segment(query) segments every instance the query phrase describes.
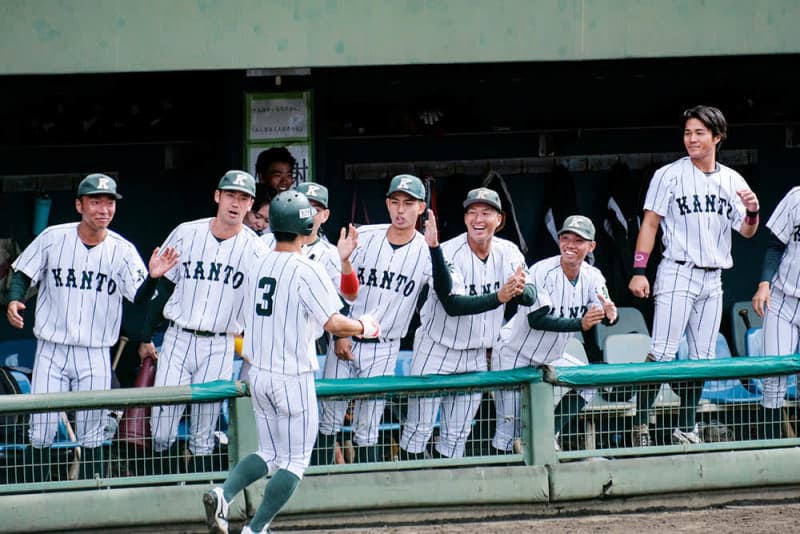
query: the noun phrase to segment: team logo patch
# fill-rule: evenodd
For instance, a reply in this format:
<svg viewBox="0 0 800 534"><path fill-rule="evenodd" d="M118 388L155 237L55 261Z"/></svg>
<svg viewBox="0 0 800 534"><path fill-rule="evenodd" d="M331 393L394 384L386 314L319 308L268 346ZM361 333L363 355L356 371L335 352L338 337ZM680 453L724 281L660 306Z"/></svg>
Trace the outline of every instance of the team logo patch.
<svg viewBox="0 0 800 534"><path fill-rule="evenodd" d="M318 195L319 191L319 186L314 185L310 185L308 186L307 187L307 195L310 196L314 196Z"/></svg>
<svg viewBox="0 0 800 534"><path fill-rule="evenodd" d="M401 178L397 187L399 189L409 189L412 180L409 178Z"/></svg>
<svg viewBox="0 0 800 534"><path fill-rule="evenodd" d="M478 190L476 195L478 199L484 199L488 198L488 192L484 190Z"/></svg>
<svg viewBox="0 0 800 534"><path fill-rule="evenodd" d="M301 208L299 211L299 218L307 218L312 216L312 213L310 208Z"/></svg>
<svg viewBox="0 0 800 534"><path fill-rule="evenodd" d="M245 175L241 174L237 174L233 182L234 185L240 185L244 186L246 184L246 180Z"/></svg>
<svg viewBox="0 0 800 534"><path fill-rule="evenodd" d="M99 178L98 180L97 189L109 190L109 179L107 178Z"/></svg>

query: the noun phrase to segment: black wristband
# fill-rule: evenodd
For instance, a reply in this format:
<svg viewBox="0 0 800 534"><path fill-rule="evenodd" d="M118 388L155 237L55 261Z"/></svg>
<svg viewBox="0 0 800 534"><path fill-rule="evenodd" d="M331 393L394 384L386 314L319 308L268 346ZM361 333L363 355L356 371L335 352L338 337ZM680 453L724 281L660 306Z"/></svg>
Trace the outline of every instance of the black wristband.
<svg viewBox="0 0 800 534"><path fill-rule="evenodd" d="M642 267L634 267L632 272L633 272L634 277L636 275L646 275L646 268Z"/></svg>
<svg viewBox="0 0 800 534"><path fill-rule="evenodd" d="M759 210L755 211L746 210L746 216L749 217L757 217L759 214Z"/></svg>

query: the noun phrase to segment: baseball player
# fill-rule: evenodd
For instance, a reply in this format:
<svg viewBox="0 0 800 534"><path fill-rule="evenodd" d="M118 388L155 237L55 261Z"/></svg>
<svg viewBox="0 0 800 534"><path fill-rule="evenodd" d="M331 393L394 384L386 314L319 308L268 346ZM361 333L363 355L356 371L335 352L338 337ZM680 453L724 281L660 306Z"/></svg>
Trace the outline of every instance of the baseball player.
<svg viewBox="0 0 800 534"><path fill-rule="evenodd" d="M566 218L558 233L560 254L540 261L531 266L529 277L536 289L536 298L533 306L520 306L517 312L501 331L498 352L498 369L503 370L529 366L570 364L562 359L571 332L588 331L601 322L612 325L617 319L617 310L607 291L605 278L599 270L583 261L596 248L594 224L587 216L574 215ZM520 436L519 392L503 390L495 394L497 422L492 445L500 451L511 452L514 440ZM582 390L580 396L575 392L568 393L556 408L555 428L556 448L558 448L558 435L570 417L574 416L591 397L591 391Z"/></svg>
<svg viewBox="0 0 800 534"><path fill-rule="evenodd" d="M15 328L23 328L24 296L32 283L38 286L37 306L33 332L38 339L31 387L32 393L108 390L111 384L109 349L116 343L120 328L123 298L136 303L146 303L155 286L146 277L144 265L134 245L108 228L114 217L117 200L122 198L113 179L103 174L89 174L78 186L75 207L81 218L80 222L52 226L44 230L21 254L11 266L14 270L7 313L8 322ZM87 410L76 413L76 434L82 449L81 478L103 477L103 410ZM58 412L31 415L29 431L31 447L26 450L26 466L49 466L50 448L58 428ZM178 262L174 249L165 247L162 255L156 248L149 262L151 279L157 278ZM41 470L31 470L32 481L42 480Z"/></svg>
<svg viewBox="0 0 800 534"><path fill-rule="evenodd" d="M263 190L266 186L257 183L256 190L256 196L251 210L246 213L243 222L259 236L269 231L269 205L272 198Z"/></svg>
<svg viewBox="0 0 800 534"><path fill-rule="evenodd" d="M212 533L228 533L229 502L244 488L271 473L263 499L251 521L241 532L248 533L268 533L270 523L296 490L309 462L318 425L314 372L318 367L313 341L325 331L341 336L359 335L374 338L380 335L380 328L373 318L364 315L357 322L338 313L341 303L339 295L322 266L303 255L301 249L314 224L314 210L304 195L295 190L278 194L271 204L271 225L277 241L275 251L264 256L250 268L245 285L246 297L244 302L245 352L252 356L251 389L259 442L258 451L242 459L230 473L223 486L214 488L203 497L208 525Z"/></svg>
<svg viewBox="0 0 800 534"><path fill-rule="evenodd" d="M759 203L755 194L736 171L717 162L717 155L721 143L726 137L727 125L723 114L715 107L697 106L684 111L684 144L688 155L657 170L651 180L645 200L643 218L634 256L634 273L628 287L636 298L650 297L650 286L645 270L660 225L663 231L663 258L658 267L653 293L655 300L652 342L647 361L669 361L675 358L682 335L686 332L690 359L714 358L716 341L722 314L722 295L721 270L732 267L731 230L735 229L745 238L751 238L757 230L759 219ZM701 437L696 422L696 409L703 387L703 381L690 381L680 386L681 408L678 426L673 430L672 439L675 444L701 443ZM647 422L648 412L658 393L658 387L642 388L637 396L637 420L633 430L633 443L639 447L651 444Z"/></svg>
<svg viewBox="0 0 800 534"><path fill-rule="evenodd" d="M517 295L522 287L531 292L525 304L532 305L536 292L532 285L525 286L527 271L523 254L514 243L493 235L503 222L502 207L498 193L486 187L470 190L463 204L466 232L442 244L439 256L450 261L456 294L476 296L488 302L489 311L463 316L463 309L453 310L432 291L420 310L421 325L415 333L410 375L462 373L487 370L487 360L503 322L505 304ZM437 413L441 410L439 439L431 452L434 457L461 457L476 413L480 405L482 393L463 394L444 397L409 397L406 422L399 442L405 459L422 459L428 441L432 434ZM436 219L430 211L426 227L426 241L430 232L436 233ZM438 276L436 254L433 250L434 276ZM438 237L428 244L437 245Z"/></svg>
<svg viewBox="0 0 800 534"><path fill-rule="evenodd" d="M335 349L337 358L327 357L323 376L330 378L368 377L393 375L401 338L406 335L421 289L433 279L430 255L424 237L415 230L417 219L425 210L425 189L420 179L412 175L399 175L392 178L386 197L386 204L391 223L360 226L358 245L351 258L360 286L357 297L351 307L351 315L356 316L366 313L375 317L382 326L382 337L374 340L339 340ZM354 440L357 462L377 462L378 426L386 404L383 400L356 400L354 408ZM332 450L335 436L344 417L347 404L340 401L323 401L320 427L319 448Z"/></svg>
<svg viewBox="0 0 800 534"><path fill-rule="evenodd" d="M257 158L255 169L258 183L265 185L269 197L272 198L279 193L289 189L295 184L295 172L296 160L286 147L273 147L261 152Z"/></svg>
<svg viewBox="0 0 800 534"><path fill-rule="evenodd" d="M782 355L800 352L800 187L793 187L779 203L766 225L769 230L768 246L763 263L762 273L757 291L751 300L755 312L763 319L763 354L768 355ZM787 390L787 376L764 377L762 402L765 424L765 439L780 438L783 400Z"/></svg>
<svg viewBox="0 0 800 534"><path fill-rule="evenodd" d="M141 339L150 339L150 323L164 317L169 324L164 336L161 354L157 354L152 342L140 343L139 354L142 359L149 357L158 360L154 386L193 384L231 378L233 368L234 338L243 331L243 310L245 295L245 274L260 255L267 252L265 245L243 222L244 215L252 206L255 193L255 179L246 172L232 170L222 176L213 197L218 206L216 216L183 223L170 232L162 247L173 247L181 254L181 263L167 273L158 286L158 298L152 300ZM192 404L189 446L193 458L189 465L191 471L212 471L212 454L215 444L214 431L220 409L220 403ZM185 405L153 406L151 421L154 451L163 457L156 465L174 472L178 458L176 440L179 421L185 409ZM164 459L164 451L174 448Z"/></svg>

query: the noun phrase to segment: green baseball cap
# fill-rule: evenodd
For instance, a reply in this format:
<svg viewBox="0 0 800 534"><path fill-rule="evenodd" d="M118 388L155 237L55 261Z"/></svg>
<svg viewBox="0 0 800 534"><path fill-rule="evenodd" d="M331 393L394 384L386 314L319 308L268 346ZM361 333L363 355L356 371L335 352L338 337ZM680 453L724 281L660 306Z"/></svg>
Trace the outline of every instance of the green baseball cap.
<svg viewBox="0 0 800 534"><path fill-rule="evenodd" d="M104 174L94 173L87 176L79 183L76 196L79 197L87 195L107 195L112 196L116 199L122 199L121 195L117 193L117 185L114 179Z"/></svg>
<svg viewBox="0 0 800 534"><path fill-rule="evenodd" d="M236 170L229 170L221 179L217 189L222 190L240 191L254 197L256 189L255 184L255 180L252 175L244 171Z"/></svg>
<svg viewBox="0 0 800 534"><path fill-rule="evenodd" d="M329 196L327 188L323 185L311 182L305 182L298 185L296 190L306 195L309 200L317 202L327 209Z"/></svg>
<svg viewBox="0 0 800 534"><path fill-rule="evenodd" d="M502 205L498 194L496 191L482 187L469 191L466 199L463 203L463 207L466 208L471 205L477 203L481 203L489 205L499 211L502 211Z"/></svg>
<svg viewBox="0 0 800 534"><path fill-rule="evenodd" d="M574 215L566 218L561 229L558 233L558 235L568 232L573 233L583 238L591 241L595 241L595 227L591 220L587 217L580 215Z"/></svg>
<svg viewBox="0 0 800 534"><path fill-rule="evenodd" d="M389 189L386 195L387 197L396 192L403 192L418 200L425 201L425 188L422 182L418 177L408 174L402 174L393 177L390 183Z"/></svg>

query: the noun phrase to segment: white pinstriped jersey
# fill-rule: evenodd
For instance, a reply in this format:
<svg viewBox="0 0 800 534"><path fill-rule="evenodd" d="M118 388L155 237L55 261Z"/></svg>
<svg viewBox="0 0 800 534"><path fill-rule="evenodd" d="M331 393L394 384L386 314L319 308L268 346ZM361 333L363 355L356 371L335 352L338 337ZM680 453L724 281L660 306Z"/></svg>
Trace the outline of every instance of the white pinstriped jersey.
<svg viewBox="0 0 800 534"><path fill-rule="evenodd" d="M246 284L244 353L252 356L252 364L254 368L284 375L296 375L315 371L319 369L314 342L324 331L323 326L341 307L340 297L321 265L299 254L273 251L262 257L249 271Z"/></svg>
<svg viewBox="0 0 800 534"><path fill-rule="evenodd" d="M550 308L550 315L566 318L581 318L592 305L601 306L597 293L608 296L605 278L597 268L583 261L575 286L568 280L560 264L560 256L554 256L538 262L531 266L527 282L534 284L537 290L536 302L531 306L520 306L516 314L503 328L501 334L501 349L505 358L529 358L540 364L548 363L562 357L569 337L572 333L545 331L532 329L528 322L528 314L546 306Z"/></svg>
<svg viewBox="0 0 800 534"><path fill-rule="evenodd" d="M664 257L676 261L687 262L699 267L728 269L733 266L731 251L731 229L740 230L745 216L746 208L737 194L737 190L750 189L744 179L734 170L718 163L717 171L707 174L697 168L687 156L657 170L651 180L643 208L654 212L662 217L661 226L663 231Z"/></svg>
<svg viewBox="0 0 800 534"><path fill-rule="evenodd" d="M46 229L25 249L12 265L13 269L30 276L32 285L39 284L34 329L36 337L53 343L98 348L111 346L117 341L122 314L122 298L133 301L136 292L147 276L146 268L134 245L115 232L108 230L105 240L88 249L78 237L78 222L52 226Z"/></svg>
<svg viewBox="0 0 800 534"><path fill-rule="evenodd" d="M359 226L359 244L351 257L351 262L359 280L360 286L358 296L351 308L351 317L358 317L366 313L372 315L381 325L382 337L388 339L398 339L405 336L412 318L420 291L427 284L432 284L432 269L429 249L422 235L417 231L410 242L399 247L393 247L389 242L386 235L390 224Z"/></svg>
<svg viewBox="0 0 800 534"><path fill-rule="evenodd" d="M244 226L238 234L222 241L215 238L210 229L211 217L184 223L176 227L161 246L162 250L169 246L175 247L179 254L179 264L164 275L177 286L164 308L164 317L175 322L179 327L220 333L239 334L243 331L242 308L245 295L244 290L245 275L256 260L269 250L252 230Z"/></svg>
<svg viewBox="0 0 800 534"><path fill-rule="evenodd" d="M464 233L441 244L442 250L446 260L452 266L453 294L482 295L497 292L520 265L526 268L525 259L518 247L510 241L497 237L492 238L490 253L484 262L471 249L467 240L467 234ZM491 348L497 338L503 322L504 306L479 314L456 317L448 315L434 291L430 291L427 299L420 312L421 325L417 332L423 332L436 342L449 348L461 350L468 349Z"/></svg>
<svg viewBox="0 0 800 534"><path fill-rule="evenodd" d="M259 237L265 244L269 250L274 250L276 242L274 235L271 231L266 231Z"/></svg>
<svg viewBox="0 0 800 534"><path fill-rule="evenodd" d="M303 247L303 254L310 259L322 265L332 282L334 287L338 288L340 284L341 274L341 261L337 247L322 238L318 238L315 242Z"/></svg>
<svg viewBox="0 0 800 534"><path fill-rule="evenodd" d="M772 281L772 285L787 295L800 297L800 186L791 189L779 203L773 212L766 225L778 239L787 245L781 260L779 269Z"/></svg>

